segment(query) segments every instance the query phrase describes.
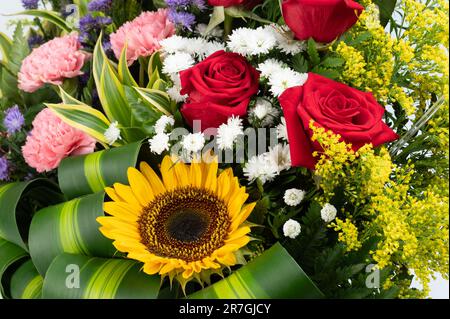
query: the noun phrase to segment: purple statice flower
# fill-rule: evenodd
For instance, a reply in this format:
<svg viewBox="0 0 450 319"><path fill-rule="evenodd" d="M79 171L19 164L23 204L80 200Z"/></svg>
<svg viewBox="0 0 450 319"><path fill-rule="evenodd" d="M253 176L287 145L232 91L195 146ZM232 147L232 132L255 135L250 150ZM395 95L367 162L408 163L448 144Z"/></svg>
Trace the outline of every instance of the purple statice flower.
<svg viewBox="0 0 450 319"><path fill-rule="evenodd" d="M37 9L38 8L38 4L39 0L22 0L22 6L27 10Z"/></svg>
<svg viewBox="0 0 450 319"><path fill-rule="evenodd" d="M169 14L168 16L170 21L176 25L187 29L192 30L192 26L194 25L196 20L194 14L187 12L182 12L184 11L179 12L175 10L171 9L169 10Z"/></svg>
<svg viewBox="0 0 450 319"><path fill-rule="evenodd" d="M0 156L0 179L1 181L5 181L9 180L9 164L7 159L6 156L2 156L1 158Z"/></svg>
<svg viewBox="0 0 450 319"><path fill-rule="evenodd" d="M112 23L112 19L109 17L94 17L90 14L88 14L79 19L79 25L80 32L79 37L79 41L82 43L88 43L93 40L92 35L91 37L92 32L97 33L105 26Z"/></svg>
<svg viewBox="0 0 450 319"><path fill-rule="evenodd" d="M20 130L24 124L25 120L17 105L14 106L9 108L4 112L5 116L4 115L3 123L9 134L12 134L16 132L21 131Z"/></svg>
<svg viewBox="0 0 450 319"><path fill-rule="evenodd" d="M182 7L184 8L189 6L192 2L192 0L165 0L166 3L168 7L173 8L177 8Z"/></svg>
<svg viewBox="0 0 450 319"><path fill-rule="evenodd" d="M44 43L44 38L41 36L37 34L33 34L35 35L31 35L28 39L28 45L31 50L33 48L39 46Z"/></svg>
<svg viewBox="0 0 450 319"><path fill-rule="evenodd" d="M206 9L206 5L205 0L192 0L192 5L200 10L202 10Z"/></svg>
<svg viewBox="0 0 450 319"><path fill-rule="evenodd" d="M92 12L93 11L107 12L111 7L112 5L112 0L93 0L89 2L88 6L88 10Z"/></svg>

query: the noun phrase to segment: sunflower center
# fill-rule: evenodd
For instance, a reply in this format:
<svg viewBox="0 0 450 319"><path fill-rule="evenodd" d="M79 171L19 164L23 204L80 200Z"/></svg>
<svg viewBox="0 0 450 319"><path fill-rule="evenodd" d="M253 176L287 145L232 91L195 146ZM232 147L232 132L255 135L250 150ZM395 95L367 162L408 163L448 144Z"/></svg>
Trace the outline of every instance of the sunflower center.
<svg viewBox="0 0 450 319"><path fill-rule="evenodd" d="M151 253L162 257L182 259L188 262L202 259L210 255L217 249L223 246L231 223L227 206L224 202L209 190L188 186L163 193L159 195L147 206L143 210L138 222L141 241Z"/></svg>
<svg viewBox="0 0 450 319"><path fill-rule="evenodd" d="M180 241L187 242L192 242L200 239L207 229L210 220L207 220L207 216L202 216L202 214L193 210L189 209L183 209L173 214L172 218L169 218L166 225L168 234L172 237Z"/></svg>

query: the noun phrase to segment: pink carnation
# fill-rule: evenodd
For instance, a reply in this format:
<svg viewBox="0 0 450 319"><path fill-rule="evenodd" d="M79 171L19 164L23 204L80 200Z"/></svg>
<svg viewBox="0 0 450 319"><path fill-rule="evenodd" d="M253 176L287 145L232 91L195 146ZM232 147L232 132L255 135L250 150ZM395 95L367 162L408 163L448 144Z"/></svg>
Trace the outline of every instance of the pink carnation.
<svg viewBox="0 0 450 319"><path fill-rule="evenodd" d="M175 34L175 26L168 18L168 9L160 9L155 12L144 12L132 21L124 24L114 33L110 35L111 46L118 60L126 42L127 44L127 62L129 65L142 56L148 56L160 49L160 41Z"/></svg>
<svg viewBox="0 0 450 319"><path fill-rule="evenodd" d="M57 167L62 160L70 155L80 155L93 152L96 144L95 140L83 132L68 125L55 115L52 110L46 108L39 113L35 118L33 122L33 128L26 140L26 144L22 147L22 151L24 158L28 165L34 168L39 172L49 171Z"/></svg>
<svg viewBox="0 0 450 319"><path fill-rule="evenodd" d="M33 50L30 55L24 59L18 76L18 87L22 90L31 93L42 87L45 83L49 83L59 85L63 83L64 78L72 78L82 74L80 70L83 66L85 61L88 57L88 53L79 50L80 46L77 34L75 33L63 37L55 38Z"/></svg>

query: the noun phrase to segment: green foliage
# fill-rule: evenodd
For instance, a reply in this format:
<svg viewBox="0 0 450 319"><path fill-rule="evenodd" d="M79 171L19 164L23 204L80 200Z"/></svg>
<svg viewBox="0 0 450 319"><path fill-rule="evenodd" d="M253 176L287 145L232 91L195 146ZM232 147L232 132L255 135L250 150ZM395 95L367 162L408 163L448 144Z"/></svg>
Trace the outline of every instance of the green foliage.
<svg viewBox="0 0 450 319"><path fill-rule="evenodd" d="M130 21L137 17L141 13L142 9L142 0L113 0L112 8L111 13L112 11L112 17L114 24L118 27L124 24L125 22Z"/></svg>

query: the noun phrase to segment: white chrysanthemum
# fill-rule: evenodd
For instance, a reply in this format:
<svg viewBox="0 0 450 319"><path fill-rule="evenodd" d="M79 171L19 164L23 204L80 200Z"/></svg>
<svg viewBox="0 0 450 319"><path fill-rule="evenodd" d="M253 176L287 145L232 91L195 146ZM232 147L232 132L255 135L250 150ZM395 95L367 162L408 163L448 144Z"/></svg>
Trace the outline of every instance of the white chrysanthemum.
<svg viewBox="0 0 450 319"><path fill-rule="evenodd" d="M279 144L269 149L269 152L265 153L267 159L277 167L278 171L279 172L290 169L292 167L290 153L290 149L289 145L285 145Z"/></svg>
<svg viewBox="0 0 450 319"><path fill-rule="evenodd" d="M187 53L183 52L176 52L165 57L162 70L165 74L173 74L185 70L189 68L195 64L195 62L191 55Z"/></svg>
<svg viewBox="0 0 450 319"><path fill-rule="evenodd" d="M235 141L239 136L244 134L242 120L238 117L234 117L229 118L226 124L220 125L217 131L217 140L218 148L221 150L233 149Z"/></svg>
<svg viewBox="0 0 450 319"><path fill-rule="evenodd" d="M273 107L272 103L267 100L262 98L258 98L255 104L249 111L249 120L253 125L261 127L266 127L272 125L275 119L279 116L280 112L277 108Z"/></svg>
<svg viewBox="0 0 450 319"><path fill-rule="evenodd" d="M182 146L184 151L189 152L196 153L202 150L205 144L205 138L203 133L190 133L190 134L183 136L181 143Z"/></svg>
<svg viewBox="0 0 450 319"><path fill-rule="evenodd" d="M307 73L299 73L290 69L286 68L272 74L269 79L269 85L271 86L270 90L275 97L279 97L286 89L297 86L303 85L307 81L308 75Z"/></svg>
<svg viewBox="0 0 450 319"><path fill-rule="evenodd" d="M272 33L276 40L276 45L283 53L294 55L299 53L305 51L306 47L306 41L299 41L294 38L294 33L286 26L281 26L273 24L265 27L266 29Z"/></svg>
<svg viewBox="0 0 450 319"><path fill-rule="evenodd" d="M172 54L179 52L185 51L188 46L189 39L176 35L171 36L171 37L164 39L159 42L162 48L162 51Z"/></svg>
<svg viewBox="0 0 450 319"><path fill-rule="evenodd" d="M268 160L264 154L257 156L252 156L246 164L243 169L244 174L250 182L254 182L258 178L263 184L274 179L278 174L278 168L275 164Z"/></svg>
<svg viewBox="0 0 450 319"><path fill-rule="evenodd" d="M208 28L207 24L198 24L196 27L195 31L203 37L209 38L212 37L222 37L223 33L223 29L222 29L218 27L213 28L210 32L206 34L207 26Z"/></svg>
<svg viewBox="0 0 450 319"><path fill-rule="evenodd" d="M288 140L288 135L287 130L286 121L284 117L281 118L281 122L277 127L277 137L282 140L287 142Z"/></svg>
<svg viewBox="0 0 450 319"><path fill-rule="evenodd" d="M117 140L121 139L120 130L118 127L118 123L119 122L115 121L110 124L110 126L105 130L104 135L104 136L106 140L109 145L113 145Z"/></svg>
<svg viewBox="0 0 450 319"><path fill-rule="evenodd" d="M181 87L175 85L172 87L167 89L167 93L170 97L173 100L178 103L183 102L185 102L188 97L188 95L181 95L180 90L181 92Z"/></svg>
<svg viewBox="0 0 450 319"><path fill-rule="evenodd" d="M185 50L185 52L189 53L189 54L197 56L202 55L202 53L205 47L208 43L208 41L206 39L199 37L195 38L189 38L188 41L187 46Z"/></svg>
<svg viewBox="0 0 450 319"><path fill-rule="evenodd" d="M301 226L297 221L290 219L283 225L283 230L284 236L294 239L301 233Z"/></svg>
<svg viewBox="0 0 450 319"><path fill-rule="evenodd" d="M272 74L279 72L284 69L283 63L275 59L269 59L259 64L257 68L260 72L262 77L269 78L270 78Z"/></svg>
<svg viewBox="0 0 450 319"><path fill-rule="evenodd" d="M328 203L326 203L321 210L321 218L327 223L328 223L335 219L337 214L337 209L332 205Z"/></svg>
<svg viewBox="0 0 450 319"><path fill-rule="evenodd" d="M233 52L238 53L245 56L249 56L253 50L249 40L253 35L253 30L248 28L239 28L234 30L232 34L230 35L227 43L227 47Z"/></svg>
<svg viewBox="0 0 450 319"><path fill-rule="evenodd" d="M273 32L263 27L260 27L255 30L250 31L247 38L249 50L249 55L253 55L268 54L270 50L274 48L277 42Z"/></svg>
<svg viewBox="0 0 450 319"><path fill-rule="evenodd" d="M154 126L156 134L164 134L167 128L167 126L173 126L175 123L175 121L173 117L172 116L162 115L156 122Z"/></svg>
<svg viewBox="0 0 450 319"><path fill-rule="evenodd" d="M155 153L159 155L163 152L167 150L169 150L169 135L164 133L159 133L155 135L150 139L149 140L150 148L151 152Z"/></svg>
<svg viewBox="0 0 450 319"><path fill-rule="evenodd" d="M198 55L199 59L202 60L206 58L212 54L218 51L225 50L226 48L224 44L217 41L210 41L205 44L201 51L199 51L197 55Z"/></svg>
<svg viewBox="0 0 450 319"><path fill-rule="evenodd" d="M293 188L285 191L284 198L285 203L290 206L296 206L300 204L304 198L305 194L306 193L302 190Z"/></svg>

